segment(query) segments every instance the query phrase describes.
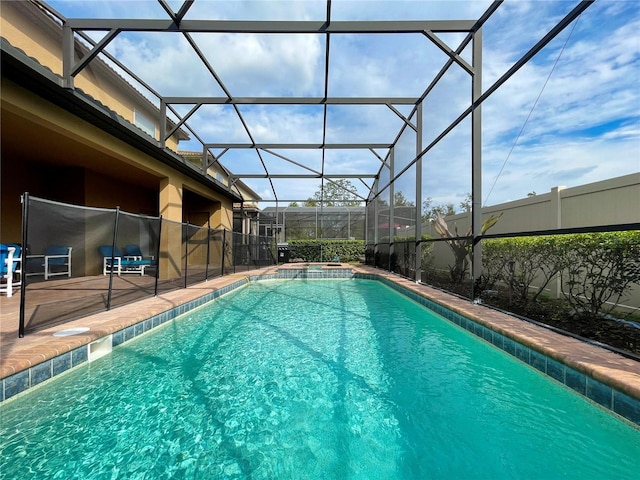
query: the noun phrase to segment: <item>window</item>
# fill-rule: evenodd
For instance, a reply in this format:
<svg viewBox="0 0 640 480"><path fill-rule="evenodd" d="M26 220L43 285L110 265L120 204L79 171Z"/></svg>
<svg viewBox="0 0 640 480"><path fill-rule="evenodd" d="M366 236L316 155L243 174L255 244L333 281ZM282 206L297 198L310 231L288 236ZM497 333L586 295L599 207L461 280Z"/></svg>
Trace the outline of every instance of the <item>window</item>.
<svg viewBox="0 0 640 480"><path fill-rule="evenodd" d="M153 120L151 120L139 111L135 110L134 113L134 124L142 130L150 135L155 138L155 124Z"/></svg>

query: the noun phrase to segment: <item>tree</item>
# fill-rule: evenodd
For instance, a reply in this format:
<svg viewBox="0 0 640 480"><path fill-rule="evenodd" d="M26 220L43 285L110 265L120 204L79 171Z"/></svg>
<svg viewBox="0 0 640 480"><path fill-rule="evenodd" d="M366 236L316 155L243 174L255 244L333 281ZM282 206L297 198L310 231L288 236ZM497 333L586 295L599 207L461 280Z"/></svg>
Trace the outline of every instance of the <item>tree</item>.
<svg viewBox="0 0 640 480"><path fill-rule="evenodd" d="M295 202L290 202L288 206L291 207L297 207L299 206L298 202L297 202L293 201Z"/></svg>
<svg viewBox="0 0 640 480"><path fill-rule="evenodd" d="M324 205L329 207L336 206L360 206L363 201L359 199L355 186L347 179L336 179L338 180L326 181L324 187L321 185L319 190L305 202L304 206L318 206L323 199Z"/></svg>
<svg viewBox="0 0 640 480"><path fill-rule="evenodd" d="M438 214L439 215L443 217L454 215L456 214L456 211L454 206L453 203L446 203L448 204L435 206L433 209L433 214L436 218Z"/></svg>
<svg viewBox="0 0 640 480"><path fill-rule="evenodd" d="M427 199L423 201L422 208L422 221L425 223L429 222L432 220L436 220L439 216L444 217L457 214L456 213L453 203L448 203L443 205L437 204L432 206L433 201L431 197L427 197Z"/></svg>
<svg viewBox="0 0 640 480"><path fill-rule="evenodd" d="M453 203L449 203L444 205L436 205L431 208L426 214L428 220L437 219L439 216L444 217L449 216L457 214L456 213Z"/></svg>
<svg viewBox="0 0 640 480"><path fill-rule="evenodd" d="M431 197L427 197L422 203L422 221L423 223L430 222L428 221L432 218L431 215L431 211L432 199Z"/></svg>
<svg viewBox="0 0 640 480"><path fill-rule="evenodd" d="M394 206L402 206L411 207L415 206L413 201L408 200L401 191L398 191L394 193L394 200L393 202Z"/></svg>
<svg viewBox="0 0 640 480"><path fill-rule="evenodd" d="M468 193L465 197L465 198L459 205L462 211L467 213L471 212L472 208L472 197L471 193Z"/></svg>

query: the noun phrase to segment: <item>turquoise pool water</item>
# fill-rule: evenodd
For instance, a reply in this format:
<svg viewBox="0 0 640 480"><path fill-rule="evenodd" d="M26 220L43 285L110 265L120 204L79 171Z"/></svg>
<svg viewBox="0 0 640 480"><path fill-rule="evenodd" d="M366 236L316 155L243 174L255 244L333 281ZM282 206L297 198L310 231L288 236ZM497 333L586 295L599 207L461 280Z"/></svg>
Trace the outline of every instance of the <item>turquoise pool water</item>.
<svg viewBox="0 0 640 480"><path fill-rule="evenodd" d="M115 349L112 354L66 374L0 406L0 478L157 479L169 478L334 479L475 479L638 478L640 467L640 431L623 422L379 282L363 280L268 281L255 283Z"/></svg>

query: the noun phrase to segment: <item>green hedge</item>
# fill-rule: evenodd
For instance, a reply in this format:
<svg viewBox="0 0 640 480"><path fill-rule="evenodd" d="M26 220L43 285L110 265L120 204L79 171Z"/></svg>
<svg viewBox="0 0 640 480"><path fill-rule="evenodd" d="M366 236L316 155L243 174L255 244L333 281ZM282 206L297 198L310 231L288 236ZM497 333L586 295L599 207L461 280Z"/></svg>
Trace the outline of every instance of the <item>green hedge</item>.
<svg viewBox="0 0 640 480"><path fill-rule="evenodd" d="M291 260L298 259L308 262L328 262L337 257L340 262L356 262L361 260L365 255L365 244L363 240L293 240L288 242L291 250Z"/></svg>
<svg viewBox="0 0 640 480"><path fill-rule="evenodd" d="M632 286L640 284L640 231L529 237L489 240L483 242L483 264L482 289L492 289L497 283L510 284L522 303L534 302L553 277L559 276L564 297L576 311L591 315L597 315L613 309L628 293ZM538 290L530 288L535 282L540 286Z"/></svg>

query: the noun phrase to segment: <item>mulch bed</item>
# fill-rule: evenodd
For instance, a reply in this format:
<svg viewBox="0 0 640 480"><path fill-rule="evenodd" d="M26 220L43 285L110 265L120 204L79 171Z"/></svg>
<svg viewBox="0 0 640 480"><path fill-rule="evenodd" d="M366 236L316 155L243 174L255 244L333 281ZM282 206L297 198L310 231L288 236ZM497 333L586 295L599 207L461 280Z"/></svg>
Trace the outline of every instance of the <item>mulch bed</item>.
<svg viewBox="0 0 640 480"><path fill-rule="evenodd" d="M500 291L493 295L483 298L483 302L488 305L546 325L551 326L566 332L613 347L640 357L640 329L626 323L607 318L578 315L571 311L564 302L556 300L540 299L534 304L529 303L524 306L515 301L510 302L506 291ZM455 284L447 279L439 278L432 278L428 283L436 287L456 294L471 299L471 287L470 283L462 284Z"/></svg>

